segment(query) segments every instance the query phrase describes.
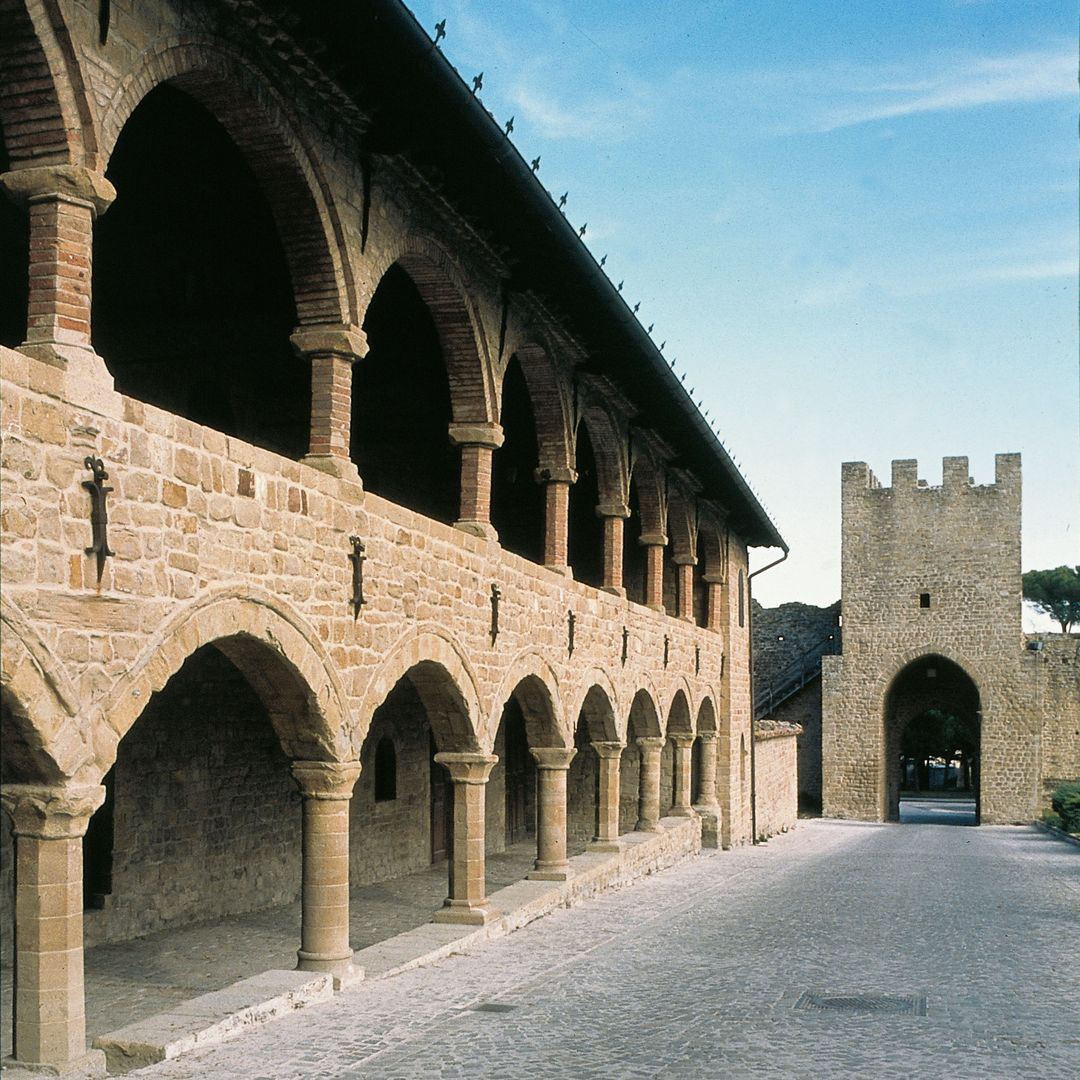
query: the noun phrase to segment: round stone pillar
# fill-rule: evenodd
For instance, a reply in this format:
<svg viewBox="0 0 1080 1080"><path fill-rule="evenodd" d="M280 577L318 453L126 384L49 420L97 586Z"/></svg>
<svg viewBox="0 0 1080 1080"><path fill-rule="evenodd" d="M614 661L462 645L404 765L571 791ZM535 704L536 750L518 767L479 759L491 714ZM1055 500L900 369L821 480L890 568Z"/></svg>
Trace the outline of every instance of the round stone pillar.
<svg viewBox="0 0 1080 1080"><path fill-rule="evenodd" d="M592 851L615 852L622 850L619 841L620 795L620 766L623 744L616 741L598 741L591 744L599 759L599 774L596 836L589 846Z"/></svg>
<svg viewBox="0 0 1080 1080"><path fill-rule="evenodd" d="M490 521L492 466L493 452L503 445L504 435L501 426L493 423L451 424L449 428L450 442L461 449L460 498L459 518L454 527L485 539L497 540L497 533Z"/></svg>
<svg viewBox="0 0 1080 1080"><path fill-rule="evenodd" d="M305 463L330 474L356 483L360 482L358 471L350 456L352 400L352 366L367 353L367 342L363 331L352 325L323 324L298 327L290 339L297 352L311 364L311 416L308 454L302 459Z"/></svg>
<svg viewBox="0 0 1080 1080"><path fill-rule="evenodd" d="M665 740L660 737L646 737L635 740L641 754L639 793L639 819L636 826L637 831L655 832L660 831L659 823L660 813L660 771L662 750Z"/></svg>
<svg viewBox="0 0 1080 1080"><path fill-rule="evenodd" d="M543 484L545 489L544 545L544 566L551 570L568 578L572 573L568 563L569 488L577 479L576 471L568 468L540 468L535 473L537 482Z"/></svg>
<svg viewBox="0 0 1080 1080"><path fill-rule="evenodd" d="M527 876L534 880L564 881L571 877L567 855L567 772L576 752L576 748L532 748L531 753L537 763L538 788L537 793L537 857L533 869Z"/></svg>
<svg viewBox="0 0 1080 1080"><path fill-rule="evenodd" d="M664 612L663 582L664 578L664 550L668 541L666 535L653 533L654 534L643 534L638 541L645 549L646 560L645 573L645 606L659 612Z"/></svg>
<svg viewBox="0 0 1080 1080"><path fill-rule="evenodd" d="M433 917L434 922L474 925L482 925L499 916L486 898L485 829L485 803L486 785L497 756L477 753L442 753L435 754L434 761L447 768L453 785L453 848L449 864L449 895L442 908Z"/></svg>
<svg viewBox="0 0 1080 1080"><path fill-rule="evenodd" d="M700 793L693 807L702 819L702 844L707 847L718 847L721 829L721 810L718 799L717 786L718 736L717 732L702 732L699 736L701 749L700 764Z"/></svg>
<svg viewBox="0 0 1080 1080"><path fill-rule="evenodd" d="M692 751L694 735L680 733L669 736L674 747L674 780L673 803L671 810L672 816L695 816L691 804L692 760Z"/></svg>
<svg viewBox="0 0 1080 1080"><path fill-rule="evenodd" d="M301 946L298 952L297 969L331 973L336 987L363 975L351 965L353 953L349 941L349 801L361 769L360 762L315 762L297 761L292 764L292 773L300 789L303 801L302 865L302 913Z"/></svg>
<svg viewBox="0 0 1080 1080"><path fill-rule="evenodd" d="M105 801L104 786L45 786L14 784L0 788L0 798L13 823L16 869L13 1058L19 1064L61 1074L76 1072L83 1076L105 1076L105 1054L86 1050L83 944L83 885L82 840L92 813Z"/></svg>

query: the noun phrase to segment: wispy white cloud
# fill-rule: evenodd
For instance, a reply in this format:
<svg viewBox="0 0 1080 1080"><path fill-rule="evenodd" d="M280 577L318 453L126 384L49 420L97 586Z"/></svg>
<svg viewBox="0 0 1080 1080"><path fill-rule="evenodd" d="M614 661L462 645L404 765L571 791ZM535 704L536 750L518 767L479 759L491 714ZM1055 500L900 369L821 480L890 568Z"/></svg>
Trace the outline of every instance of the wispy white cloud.
<svg viewBox="0 0 1080 1080"><path fill-rule="evenodd" d="M976 280L1011 282L1049 280L1063 278L1075 280L1078 275L1078 261L1074 258L1036 262L1026 262L987 267L983 269L975 275Z"/></svg>
<svg viewBox="0 0 1080 1080"><path fill-rule="evenodd" d="M525 83L520 83L511 90L511 99L522 117L543 137L556 140L569 139L597 139L614 142L635 136L637 128L652 117L653 109L645 98L640 94L599 96L583 101L560 100L551 94L537 90Z"/></svg>
<svg viewBox="0 0 1080 1080"><path fill-rule="evenodd" d="M969 57L956 60L930 75L876 81L849 89L849 96L859 98L829 108L817 119L816 130L827 131L882 120L894 119L924 113L963 110L985 106L1071 98L1076 92L1076 57L1074 48L1059 47L1040 51L1030 51L1009 56Z"/></svg>

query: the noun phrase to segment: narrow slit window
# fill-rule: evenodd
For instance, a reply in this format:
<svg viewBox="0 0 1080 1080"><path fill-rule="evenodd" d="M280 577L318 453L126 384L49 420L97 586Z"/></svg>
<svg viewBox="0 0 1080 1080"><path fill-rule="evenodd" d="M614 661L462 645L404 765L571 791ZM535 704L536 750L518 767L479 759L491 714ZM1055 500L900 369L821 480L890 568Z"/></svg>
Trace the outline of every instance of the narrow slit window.
<svg viewBox="0 0 1080 1080"><path fill-rule="evenodd" d="M919 606L923 609L929 609L931 605L930 598L930 594L927 592L922 592L919 597Z"/></svg>

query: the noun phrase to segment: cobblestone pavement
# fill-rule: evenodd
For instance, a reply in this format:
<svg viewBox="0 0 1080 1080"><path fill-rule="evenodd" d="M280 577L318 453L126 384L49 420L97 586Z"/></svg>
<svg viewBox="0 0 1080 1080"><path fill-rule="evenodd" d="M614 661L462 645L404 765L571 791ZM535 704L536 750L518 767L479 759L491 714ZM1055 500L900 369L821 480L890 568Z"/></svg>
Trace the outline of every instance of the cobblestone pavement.
<svg viewBox="0 0 1080 1080"><path fill-rule="evenodd" d="M329 1004L302 1012L225 1044L131 1074L156 1080L213 1077L258 1080L293 1078L572 1078L907 1077L1075 1079L1080 1073L1080 1036L1075 1007L1080 991L1080 851L1033 828L875 825L813 820L761 847L705 854L624 890L551 915L510 936L481 945L427 968L350 988ZM883 1011L895 998L915 1012Z"/></svg>

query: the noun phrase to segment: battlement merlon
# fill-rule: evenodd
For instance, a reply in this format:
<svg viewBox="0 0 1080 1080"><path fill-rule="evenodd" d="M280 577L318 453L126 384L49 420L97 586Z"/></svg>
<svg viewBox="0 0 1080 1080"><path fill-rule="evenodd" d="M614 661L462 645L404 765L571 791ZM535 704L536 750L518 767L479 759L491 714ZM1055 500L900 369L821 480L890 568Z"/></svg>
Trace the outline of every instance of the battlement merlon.
<svg viewBox="0 0 1080 1080"><path fill-rule="evenodd" d="M909 490L936 490L918 477L918 459L894 459L891 464L891 488L884 488L865 462L845 462L842 466L842 490L849 495L860 491ZM1012 489L1019 495L1021 479L1021 455L1017 453L1001 453L995 455L995 480L993 485L979 485L983 489L990 487ZM969 469L969 459L965 456L946 456L942 461L942 489L950 491L975 487Z"/></svg>

